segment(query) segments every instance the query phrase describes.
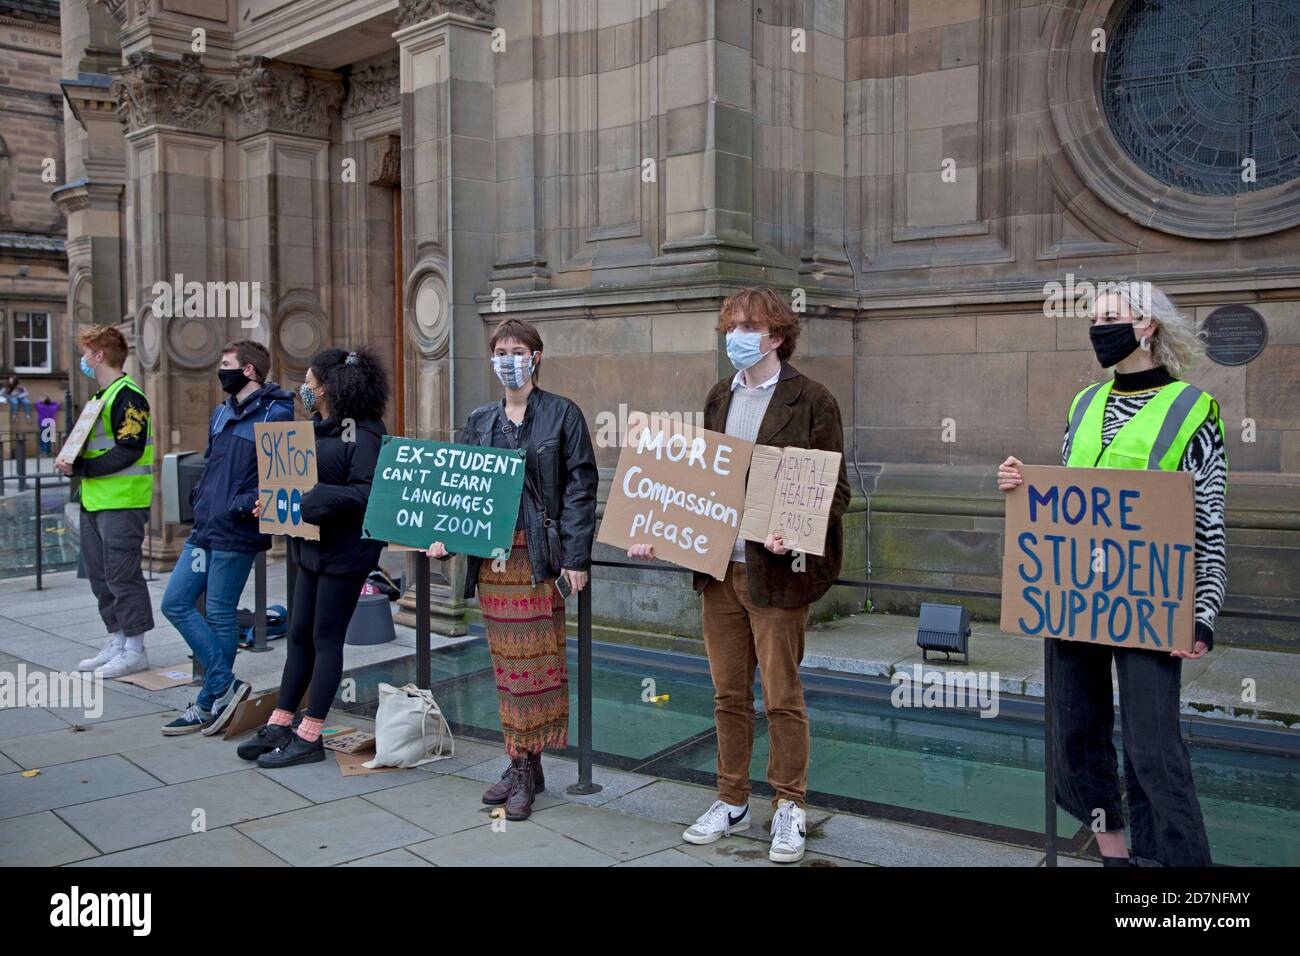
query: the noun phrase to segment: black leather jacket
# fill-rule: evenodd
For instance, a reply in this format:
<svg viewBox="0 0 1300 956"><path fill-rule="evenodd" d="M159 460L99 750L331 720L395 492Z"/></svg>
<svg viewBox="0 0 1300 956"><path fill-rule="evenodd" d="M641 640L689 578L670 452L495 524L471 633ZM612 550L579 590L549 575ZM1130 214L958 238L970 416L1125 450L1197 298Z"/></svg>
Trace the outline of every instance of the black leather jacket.
<svg viewBox="0 0 1300 956"><path fill-rule="evenodd" d="M531 391L521 428L526 467L535 488L539 488L548 514L558 530L562 553L561 567L548 567L542 516L526 489L521 502L533 582L555 577L563 569L582 571L589 570L594 533L598 472L589 431L581 410L569 399L536 387ZM493 430L505 416L502 400L480 406L469 414L462 441L466 444L492 446ZM474 596L481 557L468 556L465 597Z"/></svg>

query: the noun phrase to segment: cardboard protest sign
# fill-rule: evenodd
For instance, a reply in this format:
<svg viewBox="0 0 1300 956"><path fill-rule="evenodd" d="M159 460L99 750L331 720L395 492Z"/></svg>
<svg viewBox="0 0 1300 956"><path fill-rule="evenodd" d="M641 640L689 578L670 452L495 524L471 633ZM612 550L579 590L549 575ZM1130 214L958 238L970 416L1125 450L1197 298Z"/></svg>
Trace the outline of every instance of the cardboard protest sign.
<svg viewBox="0 0 1300 956"><path fill-rule="evenodd" d="M64 444L56 456L56 460L70 463L74 461L80 453L96 421L101 415L104 405L104 399L93 399L88 401L73 428L67 437Z"/></svg>
<svg viewBox="0 0 1300 956"><path fill-rule="evenodd" d="M777 532L788 549L820 556L824 555L826 533L842 457L840 453L813 449L755 445L750 465L740 535L743 540L764 542L771 533Z"/></svg>
<svg viewBox="0 0 1300 956"><path fill-rule="evenodd" d="M653 544L662 559L723 579L739 528L745 497L745 476L754 447L753 443L655 415L643 426L628 431L596 540L625 550L635 543Z"/></svg>
<svg viewBox="0 0 1300 956"><path fill-rule="evenodd" d="M1023 484L1006 495L1006 521L1000 628L1005 632L1160 651L1193 650L1195 623L1195 541L1193 482L1189 472L1022 466Z"/></svg>
<svg viewBox="0 0 1300 956"><path fill-rule="evenodd" d="M363 535L424 550L435 541L442 541L449 552L490 558L510 551L524 483L525 452L521 449L505 449L385 436L376 467L363 525Z"/></svg>
<svg viewBox="0 0 1300 956"><path fill-rule="evenodd" d="M319 526L303 521L301 514L301 497L317 484L316 457L314 430L312 422L256 423L255 428L259 474L259 530L265 534L281 534L319 541Z"/></svg>

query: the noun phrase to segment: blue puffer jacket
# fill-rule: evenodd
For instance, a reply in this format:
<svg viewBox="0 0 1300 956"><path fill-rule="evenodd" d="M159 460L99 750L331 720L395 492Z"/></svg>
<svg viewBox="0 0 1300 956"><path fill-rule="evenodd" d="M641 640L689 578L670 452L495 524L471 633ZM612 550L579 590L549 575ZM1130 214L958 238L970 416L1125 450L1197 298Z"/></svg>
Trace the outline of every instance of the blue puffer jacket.
<svg viewBox="0 0 1300 956"><path fill-rule="evenodd" d="M211 416L205 470L193 493L194 524L189 539L192 545L212 551L256 552L269 549L272 537L258 532L258 520L251 515L258 489L257 458L254 424L261 422L285 422L294 419L293 395L274 383L267 383L237 407L233 395L218 405Z"/></svg>

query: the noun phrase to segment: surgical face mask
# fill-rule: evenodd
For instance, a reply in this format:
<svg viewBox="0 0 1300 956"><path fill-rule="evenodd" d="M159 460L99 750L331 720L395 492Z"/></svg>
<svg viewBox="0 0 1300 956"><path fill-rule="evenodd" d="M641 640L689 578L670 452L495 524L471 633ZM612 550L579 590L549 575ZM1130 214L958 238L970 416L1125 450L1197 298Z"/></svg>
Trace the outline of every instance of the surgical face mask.
<svg viewBox="0 0 1300 956"><path fill-rule="evenodd" d="M1089 330L1090 339L1100 365L1104 368L1110 368L1129 356L1140 346L1132 323L1122 322L1092 325Z"/></svg>
<svg viewBox="0 0 1300 956"><path fill-rule="evenodd" d="M751 367L761 360L767 353L761 351L761 340L766 333L733 329L726 334L726 345L728 357L736 369L742 371Z"/></svg>
<svg viewBox="0 0 1300 956"><path fill-rule="evenodd" d="M80 361L80 369L83 375L91 379L95 379L95 371L89 364L86 357L83 355Z"/></svg>
<svg viewBox="0 0 1300 956"><path fill-rule="evenodd" d="M305 409L310 412L314 409L317 401L317 394L305 381L300 387L299 394Z"/></svg>
<svg viewBox="0 0 1300 956"><path fill-rule="evenodd" d="M223 391L231 395L235 395L239 392L249 383L250 379L243 373L242 369L224 369L219 369L218 374Z"/></svg>
<svg viewBox="0 0 1300 956"><path fill-rule="evenodd" d="M492 357L492 363L495 374L505 387L513 389L520 389L530 379L534 368L533 354L527 355L504 355Z"/></svg>

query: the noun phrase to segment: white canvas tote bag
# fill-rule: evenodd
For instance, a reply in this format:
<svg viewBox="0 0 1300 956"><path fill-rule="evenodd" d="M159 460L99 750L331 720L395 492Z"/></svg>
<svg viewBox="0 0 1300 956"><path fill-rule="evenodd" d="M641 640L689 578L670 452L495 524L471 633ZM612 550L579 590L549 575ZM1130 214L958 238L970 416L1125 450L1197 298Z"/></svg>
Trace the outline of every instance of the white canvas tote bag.
<svg viewBox="0 0 1300 956"><path fill-rule="evenodd" d="M367 768L386 767L412 768L454 755L454 742L448 723L429 690L424 690L411 683L399 688L386 683L379 683L379 702L375 720L376 755L362 765Z"/></svg>

